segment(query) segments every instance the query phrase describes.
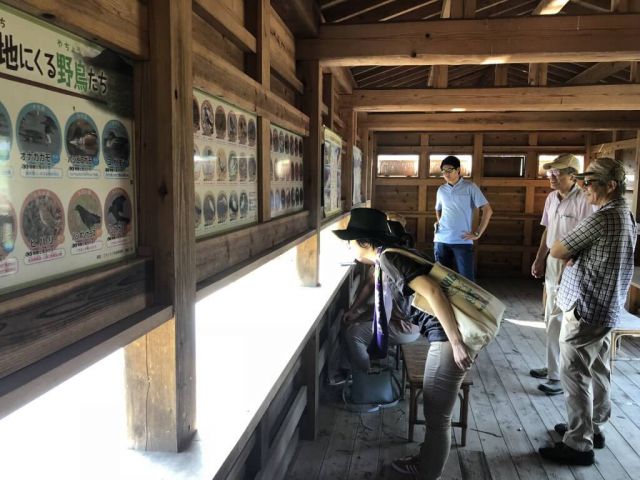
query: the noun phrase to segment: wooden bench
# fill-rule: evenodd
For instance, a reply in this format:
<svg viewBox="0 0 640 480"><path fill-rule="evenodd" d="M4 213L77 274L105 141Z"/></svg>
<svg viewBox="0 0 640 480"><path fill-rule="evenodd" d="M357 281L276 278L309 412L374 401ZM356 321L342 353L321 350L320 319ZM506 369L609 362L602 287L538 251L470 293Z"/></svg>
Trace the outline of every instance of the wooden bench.
<svg viewBox="0 0 640 480"><path fill-rule="evenodd" d="M611 361L613 362L617 353L620 341L623 336L636 336L640 337L640 317L629 313L626 309L622 309L621 315L617 326L612 329L611 336Z"/></svg>
<svg viewBox="0 0 640 480"><path fill-rule="evenodd" d="M425 338L421 337L418 341L401 345L403 364L402 384L404 392L407 381L409 388L409 419L408 440L413 441L414 426L425 424L424 420L418 420L417 416L418 408L418 397L422 394L423 380L423 376L428 348L428 344ZM466 446L466 438L468 414L469 402L469 388L473 383L467 376L462 383L459 394L460 401L459 420L451 423L453 427L460 427L462 432L461 439L461 446Z"/></svg>

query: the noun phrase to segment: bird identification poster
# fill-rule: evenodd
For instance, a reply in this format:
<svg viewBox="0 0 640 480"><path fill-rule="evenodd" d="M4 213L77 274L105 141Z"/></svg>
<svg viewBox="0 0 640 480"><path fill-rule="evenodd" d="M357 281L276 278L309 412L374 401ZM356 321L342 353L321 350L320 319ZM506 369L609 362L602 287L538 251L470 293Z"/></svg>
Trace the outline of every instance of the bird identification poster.
<svg viewBox="0 0 640 480"><path fill-rule="evenodd" d="M123 258L135 253L134 205L132 140L132 67L116 54L0 4L0 294L8 291Z"/></svg>
<svg viewBox="0 0 640 480"><path fill-rule="evenodd" d="M256 222L258 218L257 196L258 186L257 141L257 117L223 101L198 90L193 91L194 167L195 189L195 221L196 239Z"/></svg>
<svg viewBox="0 0 640 480"><path fill-rule="evenodd" d="M271 218L302 210L304 205L303 176L303 141L302 137L277 126L273 125L271 129L270 146L270 178L271 182L270 199Z"/></svg>
<svg viewBox="0 0 640 480"><path fill-rule="evenodd" d="M341 164L342 140L340 136L331 130L325 127L324 132L323 155L323 205L325 218L341 211Z"/></svg>
<svg viewBox="0 0 640 480"><path fill-rule="evenodd" d="M353 148L353 189L352 204L356 206L362 203L362 191L361 187L362 173L362 153L361 149L354 145Z"/></svg>

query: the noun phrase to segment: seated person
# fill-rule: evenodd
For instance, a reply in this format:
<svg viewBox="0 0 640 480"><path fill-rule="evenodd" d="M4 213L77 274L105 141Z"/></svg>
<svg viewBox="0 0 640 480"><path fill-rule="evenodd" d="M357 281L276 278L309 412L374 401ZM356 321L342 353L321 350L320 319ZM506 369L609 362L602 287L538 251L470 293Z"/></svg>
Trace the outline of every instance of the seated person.
<svg viewBox="0 0 640 480"><path fill-rule="evenodd" d="M330 381L331 384L338 384L343 382L347 376L345 371L349 370L349 366L354 369L365 371L372 367L367 349L372 337L372 323L374 307L374 270L371 266L366 269L362 285L351 308L343 315L343 339L346 346L347 359L341 357L341 365L343 372L333 375ZM396 303L392 301L389 325L389 345L393 346L412 342L418 339L420 335L420 327L412 323L407 312L403 312ZM413 238L404 230L405 221L402 216L390 213L387 217L390 230L398 240L398 246L412 247L414 243Z"/></svg>

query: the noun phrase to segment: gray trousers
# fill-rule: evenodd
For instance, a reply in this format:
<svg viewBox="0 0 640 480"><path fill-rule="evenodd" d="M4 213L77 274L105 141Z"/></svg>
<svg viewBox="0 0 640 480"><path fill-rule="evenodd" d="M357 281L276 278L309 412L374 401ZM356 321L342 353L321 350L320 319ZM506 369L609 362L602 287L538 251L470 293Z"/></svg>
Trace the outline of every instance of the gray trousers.
<svg viewBox="0 0 640 480"><path fill-rule="evenodd" d="M370 320L366 322L352 323L344 330L344 340L347 346L349 362L354 370L368 370L370 367L370 361L367 349L372 337L372 325ZM389 322L389 345L392 346L401 344L410 343L418 339L420 335L420 327L405 322L406 327L410 325L410 331L404 331L397 326L396 322Z"/></svg>
<svg viewBox="0 0 640 480"><path fill-rule="evenodd" d="M560 337L560 352L561 380L565 393L565 399L568 418L568 431L564 434L563 442L572 448L581 451L593 450L593 433L601 433L611 414L610 387L610 361L609 356L611 327L593 326L576 319L573 309L564 313Z"/></svg>
<svg viewBox="0 0 640 480"><path fill-rule="evenodd" d="M462 370L455 363L450 341L444 342L432 342L429 347L425 368L423 382L423 405L426 424L425 439L420 451L420 473L419 478L423 480L438 480L441 476L451 447L451 423L452 413L460 387L468 371Z"/></svg>
<svg viewBox="0 0 640 480"><path fill-rule="evenodd" d="M563 314L562 310L556 305L556 299L560 281L565 262L547 255L544 286L546 295L546 299L544 316L546 328L546 345L548 376L549 380L560 380L560 374L559 361L560 355L560 349L559 340Z"/></svg>

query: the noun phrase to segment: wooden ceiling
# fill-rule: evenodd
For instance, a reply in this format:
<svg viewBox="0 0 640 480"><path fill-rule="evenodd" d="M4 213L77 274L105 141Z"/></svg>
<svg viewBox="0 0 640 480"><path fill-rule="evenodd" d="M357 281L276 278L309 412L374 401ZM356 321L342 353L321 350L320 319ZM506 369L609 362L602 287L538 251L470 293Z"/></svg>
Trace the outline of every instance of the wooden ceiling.
<svg viewBox="0 0 640 480"><path fill-rule="evenodd" d="M477 19L522 17L539 14L544 7L555 4L564 4L555 15L600 15L617 11L637 11L639 2L632 0L494 0L457 1L460 9L456 14L451 10L454 0L316 0L320 9L322 21L326 24L370 24L378 22L402 22L448 18L473 18ZM499 66L491 65L450 65L442 87L464 88L499 86L527 86L530 82L530 64L514 63ZM356 89L389 89L426 88L435 84L429 82L429 77L438 74L432 65L375 66L377 65L350 67ZM608 62L604 63L547 63L546 85L553 86L588 84L619 84L630 83L632 74L629 62Z"/></svg>

